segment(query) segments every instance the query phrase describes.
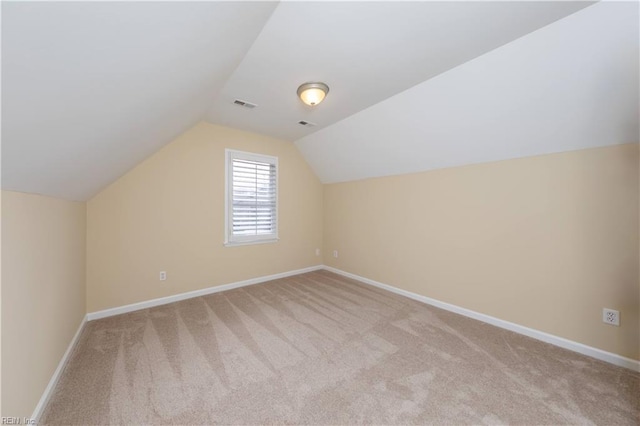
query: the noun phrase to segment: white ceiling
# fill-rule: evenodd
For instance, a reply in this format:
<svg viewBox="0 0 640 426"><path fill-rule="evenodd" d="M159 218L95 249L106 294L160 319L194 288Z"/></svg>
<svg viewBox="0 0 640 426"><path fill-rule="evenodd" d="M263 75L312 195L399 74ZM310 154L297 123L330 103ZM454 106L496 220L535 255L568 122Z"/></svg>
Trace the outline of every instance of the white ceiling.
<svg viewBox="0 0 640 426"><path fill-rule="evenodd" d="M420 84L322 130L298 140L296 144L321 180L327 183L422 171L455 166L639 141L639 15L637 2L601 2Z"/></svg>
<svg viewBox="0 0 640 426"><path fill-rule="evenodd" d="M589 3L571 2L300 2L280 3L240 65L229 79L205 118L210 122L248 130L288 140L295 140L334 123L428 79L585 7ZM329 84L330 92L324 102L316 107L309 107L301 103L296 95L297 86L308 81L321 81ZM258 104L257 108L248 111L232 103L237 98ZM316 123L318 127L310 128L297 124L300 119Z"/></svg>
<svg viewBox="0 0 640 426"><path fill-rule="evenodd" d="M37 193L74 200L87 199L202 119L215 97L244 56L275 7L274 3L221 2L217 3L130 2L2 2L2 188Z"/></svg>
<svg viewBox="0 0 640 426"><path fill-rule="evenodd" d="M228 2L205 3L106 2L2 3L2 188L79 200L87 199L201 119L294 141L323 181L332 182L585 147L594 144L619 143L637 123L637 79L628 86L629 73L637 72L637 25L624 16L609 16L608 5L573 2ZM322 80L332 88L325 102L313 109L303 106L294 94L298 85L309 80ZM628 34L636 29L635 51L620 65L620 55L630 55ZM259 105L251 111L231 104L236 97ZM319 124L307 129L295 123L302 119ZM611 111L594 102L614 105ZM608 79L613 71L622 80ZM590 32L585 25L596 25Z"/></svg>

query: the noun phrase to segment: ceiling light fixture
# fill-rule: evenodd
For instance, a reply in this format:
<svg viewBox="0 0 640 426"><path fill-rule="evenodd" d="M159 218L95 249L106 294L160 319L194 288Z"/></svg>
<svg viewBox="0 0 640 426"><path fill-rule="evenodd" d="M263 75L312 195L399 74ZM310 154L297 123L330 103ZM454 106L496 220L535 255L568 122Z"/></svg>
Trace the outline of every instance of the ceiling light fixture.
<svg viewBox="0 0 640 426"><path fill-rule="evenodd" d="M329 91L329 87L325 83L317 82L309 82L303 84L297 89L297 93L301 100L306 104L310 106L314 106L322 102L326 95Z"/></svg>

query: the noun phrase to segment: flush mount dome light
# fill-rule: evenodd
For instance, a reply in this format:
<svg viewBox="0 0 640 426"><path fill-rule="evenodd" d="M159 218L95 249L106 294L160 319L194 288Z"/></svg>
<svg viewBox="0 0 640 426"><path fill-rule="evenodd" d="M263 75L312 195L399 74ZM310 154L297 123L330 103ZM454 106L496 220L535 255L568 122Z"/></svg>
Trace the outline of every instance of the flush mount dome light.
<svg viewBox="0 0 640 426"><path fill-rule="evenodd" d="M301 100L306 104L310 106L314 106L320 103L324 99L326 95L329 91L329 87L325 83L317 82L309 82L303 84L298 88L297 93Z"/></svg>

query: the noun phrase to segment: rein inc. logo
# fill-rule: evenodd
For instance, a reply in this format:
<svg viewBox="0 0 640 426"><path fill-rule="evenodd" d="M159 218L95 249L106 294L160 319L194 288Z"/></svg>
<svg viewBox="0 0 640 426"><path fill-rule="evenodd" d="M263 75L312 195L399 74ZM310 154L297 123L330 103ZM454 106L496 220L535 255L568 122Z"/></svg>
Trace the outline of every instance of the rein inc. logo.
<svg viewBox="0 0 640 426"><path fill-rule="evenodd" d="M37 424L36 420L28 417L1 417L0 423L3 425L35 425Z"/></svg>

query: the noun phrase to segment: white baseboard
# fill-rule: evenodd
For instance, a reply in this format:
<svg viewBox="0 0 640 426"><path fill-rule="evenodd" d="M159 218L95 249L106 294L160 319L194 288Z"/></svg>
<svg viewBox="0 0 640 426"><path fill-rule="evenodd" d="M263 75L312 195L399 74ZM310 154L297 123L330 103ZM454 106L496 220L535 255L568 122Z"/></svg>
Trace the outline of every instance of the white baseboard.
<svg viewBox="0 0 640 426"><path fill-rule="evenodd" d="M85 315L65 352L51 378L32 414L31 419L35 421L38 424L43 411L47 404L58 381L65 367L81 333L87 321L87 316Z"/></svg>
<svg viewBox="0 0 640 426"><path fill-rule="evenodd" d="M318 270L323 269L324 265L317 265L311 267L265 276L207 288L155 299L89 313L86 315L89 321L117 315L158 306L174 302L224 291L269 281Z"/></svg>
<svg viewBox="0 0 640 426"><path fill-rule="evenodd" d="M424 303L505 329L579 353L616 365L640 372L640 361L632 359L543 332L454 305L404 290L325 265L317 265L311 267L275 274L203 289L137 303L90 313L84 317L41 397L31 417L38 422L66 365L86 322L120 314L162 305L178 301L242 287L291 276L323 269Z"/></svg>
<svg viewBox="0 0 640 426"><path fill-rule="evenodd" d="M323 266L325 270L398 294L421 302L502 328L560 347L585 355L619 366L640 372L640 361L628 358L609 352L560 337L514 323L434 299L401 289L328 266Z"/></svg>

